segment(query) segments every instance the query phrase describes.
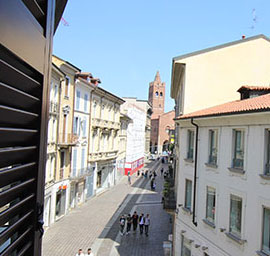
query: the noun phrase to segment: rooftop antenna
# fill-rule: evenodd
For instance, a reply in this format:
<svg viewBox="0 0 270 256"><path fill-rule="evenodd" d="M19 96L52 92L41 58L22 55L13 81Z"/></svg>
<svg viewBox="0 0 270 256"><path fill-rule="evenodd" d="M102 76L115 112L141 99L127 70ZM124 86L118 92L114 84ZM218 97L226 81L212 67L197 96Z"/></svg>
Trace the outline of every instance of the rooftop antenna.
<svg viewBox="0 0 270 256"><path fill-rule="evenodd" d="M252 24L249 28L253 30L254 28L255 30L255 25L257 22L258 18L256 13L256 9L254 7L252 10Z"/></svg>
<svg viewBox="0 0 270 256"><path fill-rule="evenodd" d="M61 16L61 21L64 26L69 26L69 23L62 17Z"/></svg>

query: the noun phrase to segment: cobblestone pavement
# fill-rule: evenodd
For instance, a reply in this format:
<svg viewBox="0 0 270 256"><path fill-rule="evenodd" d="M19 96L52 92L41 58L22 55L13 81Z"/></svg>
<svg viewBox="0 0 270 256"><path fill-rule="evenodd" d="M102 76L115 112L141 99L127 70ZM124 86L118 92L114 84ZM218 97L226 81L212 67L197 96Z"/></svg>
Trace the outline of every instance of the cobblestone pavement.
<svg viewBox="0 0 270 256"><path fill-rule="evenodd" d="M93 198L80 207L76 208L63 218L52 225L46 232L43 239L43 256L72 256L76 254L78 248L82 248L85 253L87 248L92 247L95 256L114 256L118 255L125 256L164 255L163 250L163 241L168 241L168 236L172 231L172 225L170 221L170 217L163 209L161 204L163 179L160 175L160 169L162 165L165 170L167 165L158 164L155 162L150 162L146 168L156 168L158 175L156 179L157 183L156 191L151 191L149 178L138 177L132 176L132 186L128 185L126 176L123 178L119 184L104 193ZM135 210L139 213L150 213L151 223L149 230L149 236L140 235L138 229L136 233L131 232L130 235L120 236L119 229L119 216L123 214L133 213Z"/></svg>

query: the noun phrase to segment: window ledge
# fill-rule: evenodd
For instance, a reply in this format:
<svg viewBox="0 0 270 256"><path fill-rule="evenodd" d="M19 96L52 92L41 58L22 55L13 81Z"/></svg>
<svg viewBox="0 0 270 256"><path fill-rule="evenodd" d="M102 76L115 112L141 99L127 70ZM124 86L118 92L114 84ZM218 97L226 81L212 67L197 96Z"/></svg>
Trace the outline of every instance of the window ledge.
<svg viewBox="0 0 270 256"><path fill-rule="evenodd" d="M227 232L225 233L227 237L228 237L236 242L241 245L245 243L246 242L248 241L242 239L235 235L229 232Z"/></svg>
<svg viewBox="0 0 270 256"><path fill-rule="evenodd" d="M216 227L215 224L206 219L203 219L203 222L212 228L215 228Z"/></svg>
<svg viewBox="0 0 270 256"><path fill-rule="evenodd" d="M183 206L182 209L182 210L191 215L192 213L190 209Z"/></svg>
<svg viewBox="0 0 270 256"><path fill-rule="evenodd" d="M218 165L211 163L206 163L204 164L208 167L214 168L218 168Z"/></svg>
<svg viewBox="0 0 270 256"><path fill-rule="evenodd" d="M190 158L186 158L184 159L186 162L193 163L194 161L194 160Z"/></svg>
<svg viewBox="0 0 270 256"><path fill-rule="evenodd" d="M267 180L270 180L270 174L260 174L260 177Z"/></svg>
<svg viewBox="0 0 270 256"><path fill-rule="evenodd" d="M240 174L245 174L245 170L241 169L242 168L228 167L229 171Z"/></svg>
<svg viewBox="0 0 270 256"><path fill-rule="evenodd" d="M267 253L260 251L256 251L256 253L260 256L270 256L270 254L268 253Z"/></svg>

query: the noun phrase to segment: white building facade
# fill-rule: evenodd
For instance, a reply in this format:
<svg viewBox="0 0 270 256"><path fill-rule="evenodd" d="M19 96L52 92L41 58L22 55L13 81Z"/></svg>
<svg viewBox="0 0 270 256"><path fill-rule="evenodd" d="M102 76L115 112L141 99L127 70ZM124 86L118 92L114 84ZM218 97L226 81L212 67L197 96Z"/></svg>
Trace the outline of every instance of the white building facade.
<svg viewBox="0 0 270 256"><path fill-rule="evenodd" d="M73 208L83 203L86 199L88 195L93 195L92 191L91 182L89 183L89 178L90 174L88 166L88 159L89 137L90 113L90 108L91 104L90 100L92 91L94 90L94 86L86 80L81 78L77 78L75 83L74 102L73 129L73 135L78 137L77 144L72 149L71 171L70 178L70 198L70 207Z"/></svg>
<svg viewBox="0 0 270 256"><path fill-rule="evenodd" d="M98 194L104 190L113 186L116 184L117 170L117 159L119 151L119 136L118 136L120 128L120 106L125 101L100 87L96 87L92 94L91 101L91 118L90 141L90 146L89 150L88 161L90 168L90 172L93 176L93 186L94 194Z"/></svg>
<svg viewBox="0 0 270 256"><path fill-rule="evenodd" d="M189 256L239 256L270 255L270 173L269 169L270 139L270 93L256 98L233 102L182 116L177 119L179 126L178 130L180 146L178 184L174 239L174 255Z"/></svg>
<svg viewBox="0 0 270 256"><path fill-rule="evenodd" d="M146 120L147 117L146 110L141 104L141 102L138 103L136 98L123 98L125 101L121 108L121 111L125 112L132 120L128 127L127 132L127 143L126 154L125 175L129 173L132 174L143 167L144 165L145 148Z"/></svg>

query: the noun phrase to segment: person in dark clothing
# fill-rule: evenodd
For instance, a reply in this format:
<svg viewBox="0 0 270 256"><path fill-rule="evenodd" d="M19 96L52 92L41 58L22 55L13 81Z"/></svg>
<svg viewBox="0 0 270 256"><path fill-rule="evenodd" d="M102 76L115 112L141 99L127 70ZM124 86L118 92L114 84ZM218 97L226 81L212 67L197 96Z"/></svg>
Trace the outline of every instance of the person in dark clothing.
<svg viewBox="0 0 270 256"><path fill-rule="evenodd" d="M133 230L136 231L138 223L138 219L139 217L136 211L135 211L133 215L132 214L132 218Z"/></svg>
<svg viewBox="0 0 270 256"><path fill-rule="evenodd" d="M139 222L140 234L143 234L144 222L144 214L142 213L139 218Z"/></svg>
<svg viewBox="0 0 270 256"><path fill-rule="evenodd" d="M161 169L161 177L163 174L164 169L162 167Z"/></svg>
<svg viewBox="0 0 270 256"><path fill-rule="evenodd" d="M127 223L127 225L126 232L127 230L126 234L129 235L131 227L132 219L131 215L129 213L126 219Z"/></svg>

